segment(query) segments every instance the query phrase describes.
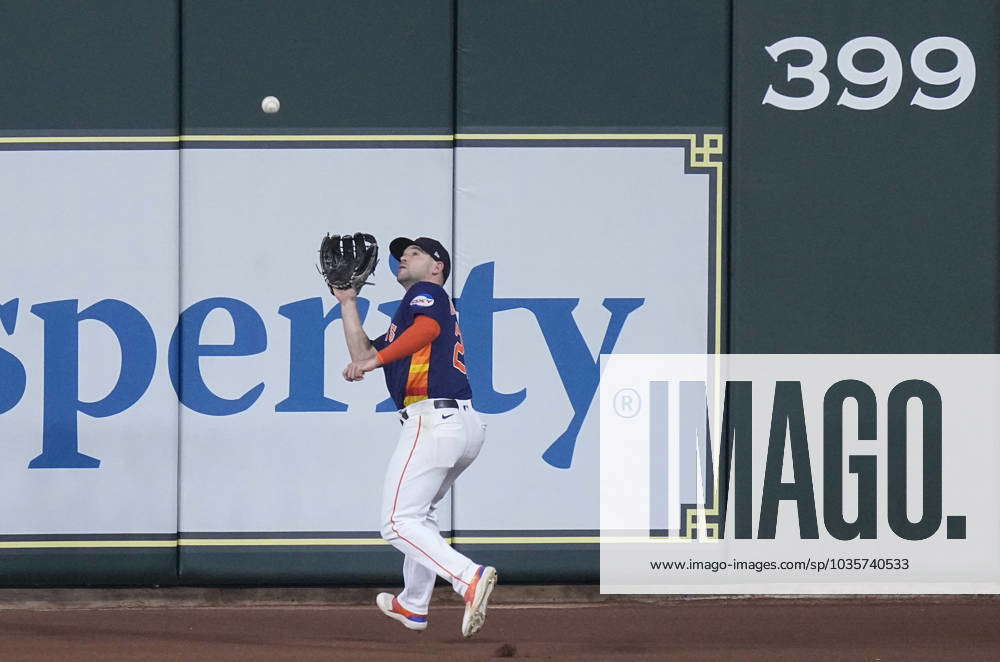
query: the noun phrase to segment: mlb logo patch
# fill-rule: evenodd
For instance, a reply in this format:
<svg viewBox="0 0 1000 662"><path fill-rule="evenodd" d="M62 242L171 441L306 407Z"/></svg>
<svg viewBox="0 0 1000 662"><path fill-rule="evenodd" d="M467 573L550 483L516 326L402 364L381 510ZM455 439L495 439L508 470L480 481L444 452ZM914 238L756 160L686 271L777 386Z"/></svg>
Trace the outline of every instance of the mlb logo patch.
<svg viewBox="0 0 1000 662"><path fill-rule="evenodd" d="M425 295L418 295L411 300L411 305L421 307L429 307L434 304L434 300L432 297Z"/></svg>

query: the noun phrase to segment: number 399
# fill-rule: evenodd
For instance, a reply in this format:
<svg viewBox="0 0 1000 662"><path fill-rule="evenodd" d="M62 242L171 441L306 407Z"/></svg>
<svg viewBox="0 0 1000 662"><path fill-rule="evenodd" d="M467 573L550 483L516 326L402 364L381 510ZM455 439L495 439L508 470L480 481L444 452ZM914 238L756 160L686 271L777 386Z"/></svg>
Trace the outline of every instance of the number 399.
<svg viewBox="0 0 1000 662"><path fill-rule="evenodd" d="M954 108L966 100L973 91L976 75L976 67L972 52L961 40L952 37L938 36L921 41L910 54L910 66L916 78L929 85L946 85L958 81L958 87L948 96L931 96L918 87L909 104L933 110L946 110ZM862 36L849 41L841 47L837 57L837 67L844 79L856 85L875 85L884 82L883 90L871 96L856 96L845 88L836 103L857 110L872 110L883 107L895 97L900 88L903 75L903 65L898 50L887 40L872 36ZM804 51L812 57L804 66L787 65L787 81L798 79L808 80L812 85L812 91L806 96L796 97L780 94L769 85L762 102L787 110L807 110L817 107L827 99L831 84L822 71L827 61L827 51L821 42L809 37L797 36L782 39L766 47L766 51L776 63L780 55L792 51ZM950 71L936 71L927 64L927 55L936 50L951 51L957 58L957 64ZM854 56L867 49L879 53L883 63L876 71L862 71L854 66Z"/></svg>

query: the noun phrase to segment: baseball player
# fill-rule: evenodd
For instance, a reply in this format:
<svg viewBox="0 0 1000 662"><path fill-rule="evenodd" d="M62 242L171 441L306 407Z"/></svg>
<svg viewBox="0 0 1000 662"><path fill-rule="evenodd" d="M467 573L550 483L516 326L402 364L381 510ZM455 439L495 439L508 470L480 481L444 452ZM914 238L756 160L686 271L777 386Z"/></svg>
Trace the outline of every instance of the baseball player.
<svg viewBox="0 0 1000 662"><path fill-rule="evenodd" d="M346 341L352 360L342 372L346 381L362 380L365 373L382 367L388 391L398 407L402 427L398 445L388 465L384 483L381 512L381 536L404 554L403 570L404 588L400 594L379 593L375 601L382 612L412 630L426 629L429 603L437 575L445 579L466 600L461 634L471 636L483 626L488 599L498 579L495 568L477 564L451 547L441 536L435 510L456 479L477 457L485 438L485 426L472 404L464 357L464 348L455 310L443 286L451 270L450 256L440 242L424 236L413 240L403 237L391 241L389 252L400 261L396 279L406 291L386 333L372 341L363 332L354 289L331 289L340 303Z"/></svg>

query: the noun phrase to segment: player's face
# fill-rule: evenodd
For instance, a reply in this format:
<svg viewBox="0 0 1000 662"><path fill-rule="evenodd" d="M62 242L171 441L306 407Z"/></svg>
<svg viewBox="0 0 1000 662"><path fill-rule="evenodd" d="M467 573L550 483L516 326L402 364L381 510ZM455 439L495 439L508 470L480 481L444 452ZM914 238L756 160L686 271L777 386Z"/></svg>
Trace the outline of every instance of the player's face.
<svg viewBox="0 0 1000 662"><path fill-rule="evenodd" d="M421 281L434 281L439 279L442 263L437 262L428 254L416 246L410 246L405 250L400 259L400 265L397 274L397 281L405 287Z"/></svg>

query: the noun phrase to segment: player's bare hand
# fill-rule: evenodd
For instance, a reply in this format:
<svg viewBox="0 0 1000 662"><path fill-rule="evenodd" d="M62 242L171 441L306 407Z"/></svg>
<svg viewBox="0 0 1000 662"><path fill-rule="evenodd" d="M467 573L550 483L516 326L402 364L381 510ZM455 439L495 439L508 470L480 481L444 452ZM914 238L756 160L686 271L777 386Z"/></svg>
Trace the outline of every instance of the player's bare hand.
<svg viewBox="0 0 1000 662"><path fill-rule="evenodd" d="M345 380L350 382L362 380L366 372L370 372L380 366L377 356L372 358L360 361L354 361L347 365L342 374Z"/></svg>
<svg viewBox="0 0 1000 662"><path fill-rule="evenodd" d="M329 287L330 291L341 304L357 300L358 293L354 288L340 289L336 289Z"/></svg>

